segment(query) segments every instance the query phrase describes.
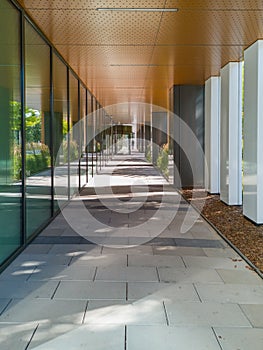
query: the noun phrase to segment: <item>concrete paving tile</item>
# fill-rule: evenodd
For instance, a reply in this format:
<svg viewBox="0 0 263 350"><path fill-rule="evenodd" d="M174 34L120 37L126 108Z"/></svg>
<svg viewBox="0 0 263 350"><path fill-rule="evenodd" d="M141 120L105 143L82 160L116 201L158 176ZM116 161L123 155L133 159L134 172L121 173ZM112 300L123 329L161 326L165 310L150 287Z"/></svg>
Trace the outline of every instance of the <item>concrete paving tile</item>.
<svg viewBox="0 0 263 350"><path fill-rule="evenodd" d="M206 303L198 302L171 302L167 301L165 302L169 323L171 325L179 326L210 327L251 327L251 325L240 308L237 304L223 304L210 302Z"/></svg>
<svg viewBox="0 0 263 350"><path fill-rule="evenodd" d="M72 245L56 244L50 249L49 254L56 254L54 255L61 254L70 254L68 253L75 254L87 253L96 254L100 254L101 252L101 247L93 244L78 244Z"/></svg>
<svg viewBox="0 0 263 350"><path fill-rule="evenodd" d="M113 248L117 246L121 248L129 245L129 238L127 237L120 237L120 233L118 232L109 234L109 236L101 237L102 236L97 237L93 236L94 237L87 237L91 240L90 241L103 247L105 246L111 248Z"/></svg>
<svg viewBox="0 0 263 350"><path fill-rule="evenodd" d="M109 267L99 267L97 270L96 281L100 280L105 281L123 281L127 282L131 281L158 282L158 277L157 273L156 268L152 267L145 267L133 266L127 267L111 266Z"/></svg>
<svg viewBox="0 0 263 350"><path fill-rule="evenodd" d="M223 282L222 280L216 271L212 269L192 268L175 268L177 269L172 268L158 267L161 282L166 282L189 283L218 283Z"/></svg>
<svg viewBox="0 0 263 350"><path fill-rule="evenodd" d="M102 254L96 256L92 256L88 253L75 257L73 257L71 261L70 266L72 265L77 266L88 266L86 267L94 266L98 267L105 266L115 266L115 265L124 267L127 266L127 256L125 255Z"/></svg>
<svg viewBox="0 0 263 350"><path fill-rule="evenodd" d="M79 236L79 233L78 233L73 229L71 227L67 227L69 228L63 229L63 234L62 232L61 237L74 236Z"/></svg>
<svg viewBox="0 0 263 350"><path fill-rule="evenodd" d="M51 298L55 291L58 285L58 281L50 281L46 282L38 281L25 281L27 282L19 281L8 281L3 280L2 282L1 280L0 298L27 298L25 297L32 298Z"/></svg>
<svg viewBox="0 0 263 350"><path fill-rule="evenodd" d="M128 245L129 244L131 246L151 245L152 236L151 238L150 234L146 236L146 233L143 233L140 238L137 233L132 238L132 232L131 234L129 233Z"/></svg>
<svg viewBox="0 0 263 350"><path fill-rule="evenodd" d="M215 332L218 340L223 350L234 350L232 349L245 350L251 349L256 350L263 350L263 329L247 328L215 328Z"/></svg>
<svg viewBox="0 0 263 350"><path fill-rule="evenodd" d="M253 327L258 328L263 328L263 304L249 304L245 305L240 305L241 308L251 323Z"/></svg>
<svg viewBox="0 0 263 350"><path fill-rule="evenodd" d="M27 350L31 350L42 344L44 344L51 340L55 339L61 336L61 335L69 333L79 328L79 325L71 323L57 323L53 324L49 322L47 323L40 323L27 349Z"/></svg>
<svg viewBox="0 0 263 350"><path fill-rule="evenodd" d="M204 252L205 252L206 256L211 257L217 257L234 258L240 258L240 257L237 252L236 252L231 248L203 248Z"/></svg>
<svg viewBox="0 0 263 350"><path fill-rule="evenodd" d="M56 236L54 237L61 236L63 234L66 229L64 228L50 228L49 226L43 230L38 237L45 236Z"/></svg>
<svg viewBox="0 0 263 350"><path fill-rule="evenodd" d="M202 248L185 247L169 246L154 246L153 249L153 254L156 255L174 255L183 256L187 255L194 256L205 256L205 254Z"/></svg>
<svg viewBox="0 0 263 350"><path fill-rule="evenodd" d="M36 268L31 276L30 275L29 281L33 281L33 280L37 281L60 280L73 280L78 281L83 280L92 281L94 277L95 273L95 267L79 266L70 265L72 266L66 266L58 265L60 266L49 265L45 265Z"/></svg>
<svg viewBox="0 0 263 350"><path fill-rule="evenodd" d="M68 265L72 258L71 256L64 255L38 254L27 254L23 253L17 257L12 263L10 266L32 267L34 266L51 265L51 264L58 265Z"/></svg>
<svg viewBox="0 0 263 350"><path fill-rule="evenodd" d="M87 302L83 300L61 300L39 299L29 299L31 300L25 299L13 299L4 312L0 317L0 323L5 322L18 322L20 323L25 322L48 323L68 323L81 324L83 319L86 306Z"/></svg>
<svg viewBox="0 0 263 350"><path fill-rule="evenodd" d="M138 255L142 254L153 255L153 250L151 246L146 245L142 245L134 246L132 245L127 247L111 248L107 247L103 247L102 252L102 254L118 254L125 255L130 254L128 255L134 254Z"/></svg>
<svg viewBox="0 0 263 350"><path fill-rule="evenodd" d="M26 249L25 247L24 253L27 254L48 254L51 249L53 245L51 244L37 244L31 243Z"/></svg>
<svg viewBox="0 0 263 350"><path fill-rule="evenodd" d="M187 284L155 283L145 282L137 283L130 282L128 285L128 300L137 300L145 298L152 300L157 300L173 302L180 301L199 301L198 295L193 285L191 284Z"/></svg>
<svg viewBox="0 0 263 350"><path fill-rule="evenodd" d="M0 316L1 314L8 304L10 303L11 299L7 298L4 298L0 299Z"/></svg>
<svg viewBox="0 0 263 350"><path fill-rule="evenodd" d="M128 266L139 266L158 267L156 266L163 267L185 267L184 263L181 257L179 256L167 256L157 255L153 256L141 255L128 255Z"/></svg>
<svg viewBox="0 0 263 350"><path fill-rule="evenodd" d="M194 237L189 231L185 233L184 232L180 232L180 230L170 229L169 230L169 225L168 228L159 235L161 237L179 238L183 238L194 239Z"/></svg>
<svg viewBox="0 0 263 350"><path fill-rule="evenodd" d="M79 244L83 243L82 241L82 237L80 236L62 236L64 237L58 236L49 236L39 235L39 236L35 238L34 243L37 244L53 244L51 245L59 244L68 245L75 244Z"/></svg>
<svg viewBox="0 0 263 350"><path fill-rule="evenodd" d="M244 260L240 258L235 259L231 258L209 257L184 256L183 259L187 267L192 267L208 269L230 269L237 270L239 269L246 270L248 267L247 263Z"/></svg>
<svg viewBox="0 0 263 350"><path fill-rule="evenodd" d="M200 297L203 302L211 302L228 303L251 304L263 304L263 286L259 285L230 284L203 284L197 283L195 285L198 293Z"/></svg>
<svg viewBox="0 0 263 350"><path fill-rule="evenodd" d="M8 324L0 324L0 349L7 350L25 350L34 332L37 327L37 324L32 323L14 324L6 323Z"/></svg>
<svg viewBox="0 0 263 350"><path fill-rule="evenodd" d="M156 350L162 350L160 349L171 350L177 349L184 350L220 350L220 347L213 332L210 328L173 327L165 326L127 326L127 350L143 350L147 349Z"/></svg>
<svg viewBox="0 0 263 350"><path fill-rule="evenodd" d="M99 325L83 325L79 327L69 331L59 337L59 334L53 334L54 339L44 342L41 345L34 347L34 350L52 350L65 349L69 350L84 349L89 349L104 350L106 346L107 350L124 350L125 338L125 326ZM35 333L38 335L38 332Z"/></svg>
<svg viewBox="0 0 263 350"><path fill-rule="evenodd" d="M93 282L85 281L62 281L59 286L54 297L56 299L68 299L101 300L126 300L126 283L116 282L105 282L97 281Z"/></svg>
<svg viewBox="0 0 263 350"><path fill-rule="evenodd" d="M121 324L126 325L130 324L141 325L167 325L165 313L163 303L159 301L146 299L146 300L139 301L128 305L111 305L109 306L91 310L88 309L85 315L85 323L90 324Z"/></svg>
<svg viewBox="0 0 263 350"><path fill-rule="evenodd" d="M263 281L256 272L248 270L242 271L244 270L233 270L221 269L217 269L218 274L219 274L223 281L227 284L235 284L233 283L240 284L263 285Z"/></svg>
<svg viewBox="0 0 263 350"><path fill-rule="evenodd" d="M0 275L0 281L5 280L21 281L25 281L28 280L31 275L34 271L35 267L21 266L16 266L10 265L12 266L8 266Z"/></svg>
<svg viewBox="0 0 263 350"><path fill-rule="evenodd" d="M175 238L175 244L178 246L187 247L191 247L210 248L208 247L217 248L223 248L224 246L222 245L220 240L210 239L195 239L179 238Z"/></svg>
<svg viewBox="0 0 263 350"><path fill-rule="evenodd" d="M125 300L91 300L88 302L88 306L87 310L90 311L105 308L113 306L119 307L118 306L128 305L132 303L131 301Z"/></svg>

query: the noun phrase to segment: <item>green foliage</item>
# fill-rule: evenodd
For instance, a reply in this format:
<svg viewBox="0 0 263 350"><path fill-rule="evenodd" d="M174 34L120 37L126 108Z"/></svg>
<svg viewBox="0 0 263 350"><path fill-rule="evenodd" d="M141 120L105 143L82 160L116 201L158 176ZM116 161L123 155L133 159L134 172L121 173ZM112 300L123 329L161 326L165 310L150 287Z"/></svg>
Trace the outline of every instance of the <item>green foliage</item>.
<svg viewBox="0 0 263 350"><path fill-rule="evenodd" d="M168 144L164 144L162 148L159 153L157 160L157 166L161 172L162 172L164 176L168 177L169 175L169 171L168 167L169 161L169 151Z"/></svg>
<svg viewBox="0 0 263 350"><path fill-rule="evenodd" d="M29 176L33 174L35 174L48 168L51 164L50 152L48 147L44 144L39 143L35 143L31 142L33 143L28 143L26 146L26 172L27 176Z"/></svg>
<svg viewBox="0 0 263 350"><path fill-rule="evenodd" d="M151 145L149 143L146 148L145 156L147 161L151 163L152 161L151 149Z"/></svg>
<svg viewBox="0 0 263 350"><path fill-rule="evenodd" d="M44 170L50 167L51 163L50 152L48 146L40 143L28 143L26 146L26 175L29 176L35 174ZM19 145L16 145L14 148L13 178L17 180L21 179L22 171L22 162L21 149Z"/></svg>
<svg viewBox="0 0 263 350"><path fill-rule="evenodd" d="M41 119L40 112L37 110L27 107L26 106L25 113L25 126L26 132L27 142L37 142L41 140ZM16 131L20 131L21 129L21 103L16 101L10 101L10 107L11 111L10 112L12 116L12 130Z"/></svg>
<svg viewBox="0 0 263 350"><path fill-rule="evenodd" d="M73 161L78 159L79 157L79 150L77 142L74 140L70 140L69 157L69 161ZM63 142L63 155L64 163L68 162L68 141L66 140L64 141Z"/></svg>
<svg viewBox="0 0 263 350"><path fill-rule="evenodd" d="M14 180L18 180L21 179L22 171L22 161L21 150L21 146L19 145L15 145L14 148L13 165L13 176Z"/></svg>

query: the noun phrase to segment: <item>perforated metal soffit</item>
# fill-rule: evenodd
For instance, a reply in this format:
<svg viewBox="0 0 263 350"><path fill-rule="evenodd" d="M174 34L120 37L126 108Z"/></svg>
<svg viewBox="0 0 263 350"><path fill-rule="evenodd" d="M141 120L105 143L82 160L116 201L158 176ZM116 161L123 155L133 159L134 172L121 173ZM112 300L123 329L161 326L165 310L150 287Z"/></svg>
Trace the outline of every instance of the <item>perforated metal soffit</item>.
<svg viewBox="0 0 263 350"><path fill-rule="evenodd" d="M71 66L78 74L104 106L126 101L147 102L162 106L167 107L167 91L174 84L203 84L206 79L212 75L218 75L220 68L230 61L238 61L242 59L243 50L257 39L263 37L263 4L262 0L116 0L109 1L87 0L19 0L21 4ZM112 8L178 8L179 12L129 12L97 11L97 7Z"/></svg>

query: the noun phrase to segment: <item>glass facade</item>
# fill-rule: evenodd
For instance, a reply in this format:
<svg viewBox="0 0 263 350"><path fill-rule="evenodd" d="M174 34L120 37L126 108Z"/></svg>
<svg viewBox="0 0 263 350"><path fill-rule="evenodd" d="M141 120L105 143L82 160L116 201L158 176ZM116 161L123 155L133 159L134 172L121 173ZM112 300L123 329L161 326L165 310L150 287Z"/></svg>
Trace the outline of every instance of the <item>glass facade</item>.
<svg viewBox="0 0 263 350"><path fill-rule="evenodd" d="M95 110L100 107L98 102L44 36L27 17L21 9L10 0L1 0L0 9L0 145L0 268L32 239L52 218L77 190L85 185L103 160L101 147L104 141L99 138L93 139L96 131L105 125L106 112Z"/></svg>
<svg viewBox="0 0 263 350"><path fill-rule="evenodd" d="M51 151L52 147L51 142L51 122L50 99L50 48L30 24L26 20L25 27L25 122L26 184L26 233L28 238L45 222L52 216L51 204L52 200L51 189Z"/></svg>
<svg viewBox="0 0 263 350"><path fill-rule="evenodd" d="M22 123L21 114L21 93L20 89L21 83L20 73L21 69L20 42L20 34L19 30L21 21L20 14L8 1L2 0L0 3L0 101L0 122L1 124L0 131L0 219L1 224L0 231L0 264L21 245L21 236L22 188L22 140L21 127Z"/></svg>
<svg viewBox="0 0 263 350"><path fill-rule="evenodd" d="M54 211L56 212L59 208L59 203L64 204L69 198L68 190L69 182L68 145L69 117L68 113L67 80L67 68L61 60L55 53L52 57L53 77L53 149L55 170L54 173Z"/></svg>

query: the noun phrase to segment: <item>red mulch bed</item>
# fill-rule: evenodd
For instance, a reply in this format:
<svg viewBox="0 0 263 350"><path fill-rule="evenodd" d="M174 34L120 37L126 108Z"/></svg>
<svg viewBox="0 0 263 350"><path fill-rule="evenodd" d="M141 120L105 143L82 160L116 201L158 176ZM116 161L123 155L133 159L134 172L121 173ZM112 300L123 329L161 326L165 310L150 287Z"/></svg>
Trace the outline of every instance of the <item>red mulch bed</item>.
<svg viewBox="0 0 263 350"><path fill-rule="evenodd" d="M229 206L220 201L219 195L212 195L203 190L197 189L183 189L181 192L183 196L195 206L204 216L208 220L234 245L263 273L263 225L256 225L244 217L242 213L242 206Z"/></svg>

